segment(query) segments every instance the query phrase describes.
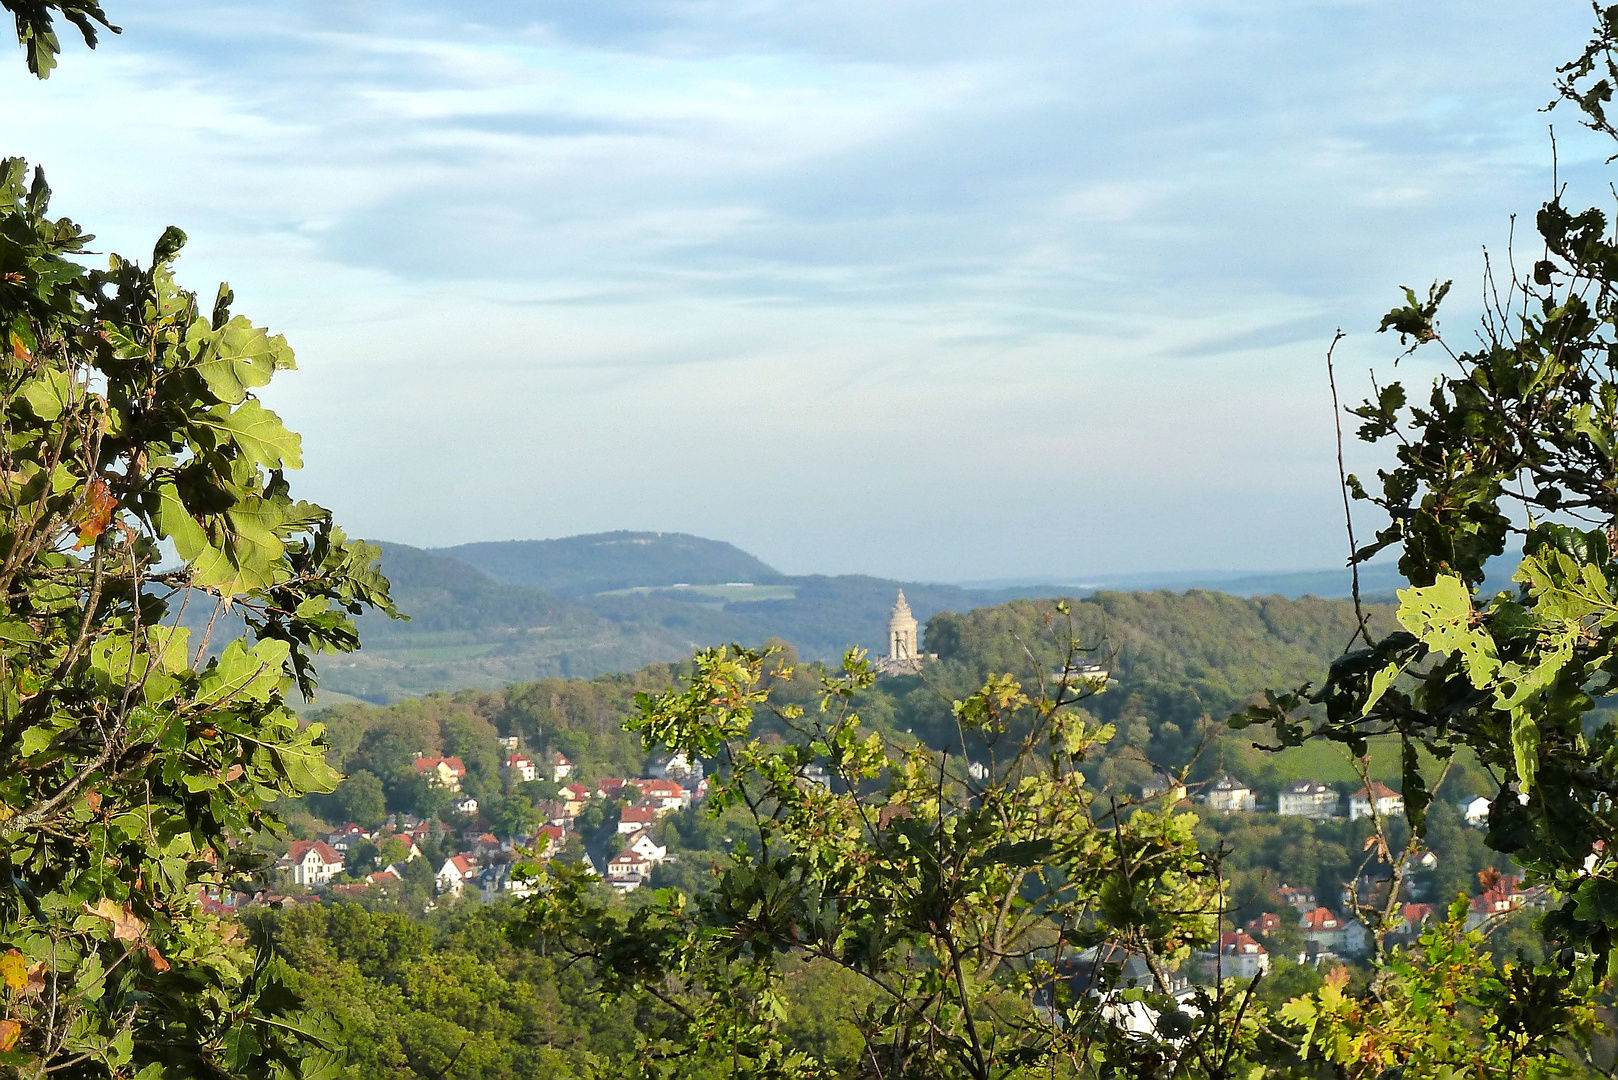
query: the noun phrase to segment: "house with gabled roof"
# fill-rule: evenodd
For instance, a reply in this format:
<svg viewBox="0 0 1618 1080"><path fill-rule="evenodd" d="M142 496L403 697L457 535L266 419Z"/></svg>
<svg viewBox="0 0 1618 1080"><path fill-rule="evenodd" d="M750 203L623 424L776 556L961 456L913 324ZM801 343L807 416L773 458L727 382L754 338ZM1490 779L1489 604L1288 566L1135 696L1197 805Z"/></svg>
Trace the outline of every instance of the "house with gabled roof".
<svg viewBox="0 0 1618 1080"><path fill-rule="evenodd" d="M479 871L478 865L470 856L462 854L447 858L435 877L438 895L460 896L467 883L477 878Z"/></svg>
<svg viewBox="0 0 1618 1080"><path fill-rule="evenodd" d="M691 794L673 780L648 779L635 782L641 793L640 803L651 806L661 814L678 811L690 806Z"/></svg>
<svg viewBox="0 0 1618 1080"><path fill-rule="evenodd" d="M609 861L605 878L610 885L625 892L633 891L650 873L652 862L636 852L626 849Z"/></svg>
<svg viewBox="0 0 1618 1080"><path fill-rule="evenodd" d="M1300 928L1305 941L1318 949L1345 956L1357 956L1364 954L1370 934L1360 922L1343 918L1324 907L1318 907L1302 916Z"/></svg>
<svg viewBox="0 0 1618 1080"><path fill-rule="evenodd" d="M566 831L562 826L547 824L538 829L534 838L534 845L538 858L544 859L553 857L565 847L566 841Z"/></svg>
<svg viewBox="0 0 1618 1080"><path fill-rule="evenodd" d="M462 781L466 775L466 767L460 757L418 756L411 762L416 775L427 777L431 783L455 792L460 791Z"/></svg>
<svg viewBox="0 0 1618 1080"><path fill-rule="evenodd" d="M653 807L637 804L624 808L620 813L620 817L617 828L617 832L623 834L631 834L646 829L656 821L659 815Z"/></svg>
<svg viewBox="0 0 1618 1080"><path fill-rule="evenodd" d="M521 752L514 752L504 760L503 766L509 773L514 780L521 782L532 782L538 778L538 767L534 761Z"/></svg>
<svg viewBox="0 0 1618 1080"><path fill-rule="evenodd" d="M1208 810L1226 813L1253 812L1256 808L1256 796L1246 784L1227 773L1220 772L1207 787L1204 796Z"/></svg>
<svg viewBox="0 0 1618 1080"><path fill-rule="evenodd" d="M569 777L573 770L573 763L563 754L559 751L553 751L547 756L546 763L552 782L561 783Z"/></svg>
<svg viewBox="0 0 1618 1080"><path fill-rule="evenodd" d="M1401 795L1379 781L1372 781L1370 785L1355 793L1350 800L1349 814L1351 822L1372 815L1373 811L1380 817L1388 817L1404 813L1404 803Z"/></svg>
<svg viewBox="0 0 1618 1080"><path fill-rule="evenodd" d="M656 755L647 763L646 772L649 777L674 781L684 786L693 785L704 777L704 768L700 760L691 758L683 751Z"/></svg>
<svg viewBox="0 0 1618 1080"><path fill-rule="evenodd" d="M1294 781L1282 787L1278 795L1277 812L1279 816L1300 816L1313 820L1327 820L1336 816L1340 797L1336 790L1320 782L1306 779Z"/></svg>
<svg viewBox="0 0 1618 1080"><path fill-rule="evenodd" d="M344 869L343 855L323 841L297 841L292 844L287 853L276 862L276 869L290 872L293 882L305 887L323 886Z"/></svg>
<svg viewBox="0 0 1618 1080"><path fill-rule="evenodd" d="M629 836L625 844L624 850L635 852L655 864L664 861L667 857L667 850L666 846L658 844L647 830L643 830Z"/></svg>
<svg viewBox="0 0 1618 1080"><path fill-rule="evenodd" d="M1269 956L1263 945L1244 931L1231 931L1221 935L1216 948L1198 951L1195 957L1205 977L1211 980L1232 978L1240 980L1251 980L1269 968Z"/></svg>
<svg viewBox="0 0 1618 1080"><path fill-rule="evenodd" d="M1317 906L1315 890L1307 887L1295 887L1284 884L1276 891L1282 902L1293 908L1301 914L1312 910Z"/></svg>

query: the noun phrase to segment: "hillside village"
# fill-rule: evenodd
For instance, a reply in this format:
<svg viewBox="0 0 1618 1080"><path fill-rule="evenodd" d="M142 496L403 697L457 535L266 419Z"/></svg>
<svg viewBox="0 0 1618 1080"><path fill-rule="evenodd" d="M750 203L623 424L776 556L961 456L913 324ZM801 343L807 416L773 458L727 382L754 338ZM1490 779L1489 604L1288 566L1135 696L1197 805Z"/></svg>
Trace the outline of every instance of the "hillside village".
<svg viewBox="0 0 1618 1080"><path fill-rule="evenodd" d="M605 775L594 742L581 743L590 761L580 764L555 744L566 734L508 721L508 733L497 735L498 775L472 784L468 763L459 754L419 751L402 771L429 788L436 815L394 811L370 829L351 821L327 826L314 819L274 862L274 887L258 894L209 895L204 902L221 913L251 902L305 903L325 900L388 904L412 890L425 910L460 901L491 903L530 894L519 866L558 859L579 864L606 886L627 897L681 860L663 824L704 804L711 764L677 755L635 756L638 775ZM1264 894L1273 904L1229 923L1217 941L1196 954L1181 975L1191 982L1267 971L1274 958L1313 967L1362 958L1370 951L1369 934L1356 909L1386 904L1386 867L1369 863L1323 894L1315 881L1277 881ZM1208 823L1241 833L1243 823L1300 821L1328 829L1402 820L1404 801L1399 792L1378 779L1355 786L1299 777L1262 792L1223 767L1200 780L1158 769L1134 787L1142 805L1163 804L1193 810ZM887 651L874 662L882 686L908 686L925 670L941 676L939 656L921 650L918 624L900 591L887 620ZM1468 926L1493 925L1521 910L1543 907L1543 890L1525 889L1516 875L1485 866L1476 872ZM1445 903L1431 894L1432 872L1448 854L1422 851L1402 884L1394 941L1411 939ZM1074 685L1074 670L1090 685L1107 686L1112 677L1104 664L1069 659L1054 678L1059 685ZM1487 824L1490 800L1471 794L1454 803L1454 814L1474 835ZM513 826L490 807L524 799L533 794L533 817ZM804 780L840 790L822 766L806 766ZM705 866L721 851L699 848L682 853ZM983 765L971 762L971 775L982 778Z"/></svg>
<svg viewBox="0 0 1618 1080"><path fill-rule="evenodd" d="M576 779L577 765L559 750L530 751L519 736L501 737L501 774L509 788L549 781L557 795L537 805L544 821L531 831L500 837L491 832L477 799L461 790L468 768L458 756L420 754L411 761L411 770L452 797L437 820L392 813L381 827L368 830L350 821L312 838L294 841L275 863L276 889L253 896L205 897L204 903L222 914L246 902L387 901L412 877L430 882L431 907L460 899L488 903L531 894L517 866L570 856L608 887L626 896L648 883L655 869L677 859L655 831L670 815L700 807L708 793L707 765L680 755L655 755L639 776ZM1223 932L1215 944L1197 952L1180 976L1186 985L1269 971L1273 958L1313 967L1363 958L1370 952L1370 935L1355 909L1385 905L1387 882L1373 865L1335 896L1319 895L1311 885L1283 883L1273 891L1279 905ZM1228 819L1298 818L1313 822L1389 820L1404 814L1403 796L1378 780L1343 797L1336 788L1316 780L1296 780L1282 787L1271 805L1261 806L1258 793L1223 769L1204 782L1189 782L1160 770L1138 787L1141 804L1165 803ZM1466 928L1489 927L1518 912L1544 909L1545 889L1523 887L1519 876L1490 869L1480 873ZM1406 878L1397 908L1399 922L1389 940L1408 943L1444 905L1413 877ZM592 808L605 813L611 833L591 851L579 829L580 819ZM1474 796L1461 800L1455 811L1472 830L1486 826L1490 801ZM890 658L915 664L913 639L898 641ZM1441 861L1437 852L1422 851L1412 867L1431 870ZM808 781L833 787L824 769L812 765L804 771ZM423 851L445 846L458 849L434 862Z"/></svg>

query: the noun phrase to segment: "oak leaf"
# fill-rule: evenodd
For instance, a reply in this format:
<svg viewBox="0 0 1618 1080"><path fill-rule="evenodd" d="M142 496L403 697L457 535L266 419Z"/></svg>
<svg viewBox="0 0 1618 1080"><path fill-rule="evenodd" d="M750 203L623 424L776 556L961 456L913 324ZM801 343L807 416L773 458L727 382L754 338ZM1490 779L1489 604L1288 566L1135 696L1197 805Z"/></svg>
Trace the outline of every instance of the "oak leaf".
<svg viewBox="0 0 1618 1080"><path fill-rule="evenodd" d="M75 517L78 537L75 549L91 546L107 530L118 503L106 482L99 477L88 484L83 503Z"/></svg>
<svg viewBox="0 0 1618 1080"><path fill-rule="evenodd" d="M10 1019L0 1020L0 1051L10 1051L15 1047L19 1040L22 1028L20 1021Z"/></svg>
<svg viewBox="0 0 1618 1080"><path fill-rule="evenodd" d="M121 907L110 898L103 898L93 907L86 902L83 909L89 914L108 921L112 926L115 939L133 942L141 938L145 929L145 922L134 915L128 903Z"/></svg>
<svg viewBox="0 0 1618 1080"><path fill-rule="evenodd" d="M21 952L15 949L11 949L0 955L0 978L8 989L19 992L25 989L28 982L27 962Z"/></svg>

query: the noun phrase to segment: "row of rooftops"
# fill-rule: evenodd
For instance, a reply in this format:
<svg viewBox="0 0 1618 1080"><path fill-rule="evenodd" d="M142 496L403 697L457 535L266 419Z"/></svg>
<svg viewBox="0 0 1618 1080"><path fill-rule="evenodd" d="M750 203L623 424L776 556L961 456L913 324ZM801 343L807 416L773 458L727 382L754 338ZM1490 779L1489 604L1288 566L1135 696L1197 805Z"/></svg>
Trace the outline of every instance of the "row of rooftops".
<svg viewBox="0 0 1618 1080"><path fill-rule="evenodd" d="M1159 772L1141 786L1142 799L1149 801L1164 797L1176 803L1192 798L1214 811L1228 813L1257 811L1257 797L1248 785L1227 772L1221 771L1203 785L1189 784L1167 773ZM1316 819L1335 818L1340 797L1336 789L1315 780L1304 779L1291 782L1281 789L1274 810L1282 816L1302 816ZM1365 816L1403 813L1403 800L1401 794L1379 781L1373 781L1349 797L1349 816L1352 821Z"/></svg>

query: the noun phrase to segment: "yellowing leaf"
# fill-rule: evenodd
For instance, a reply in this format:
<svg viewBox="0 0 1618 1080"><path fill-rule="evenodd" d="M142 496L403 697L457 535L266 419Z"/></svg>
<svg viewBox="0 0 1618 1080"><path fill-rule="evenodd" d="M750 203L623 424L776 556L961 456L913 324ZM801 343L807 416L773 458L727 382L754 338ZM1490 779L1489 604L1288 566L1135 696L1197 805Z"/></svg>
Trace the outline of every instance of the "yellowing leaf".
<svg viewBox="0 0 1618 1080"><path fill-rule="evenodd" d="M8 989L19 992L26 988L28 981L27 963L21 952L15 949L11 949L0 955L0 978Z"/></svg>
<svg viewBox="0 0 1618 1080"><path fill-rule="evenodd" d="M0 1051L9 1051L15 1048L20 1038L22 1026L19 1021L11 1019L0 1020Z"/></svg>

